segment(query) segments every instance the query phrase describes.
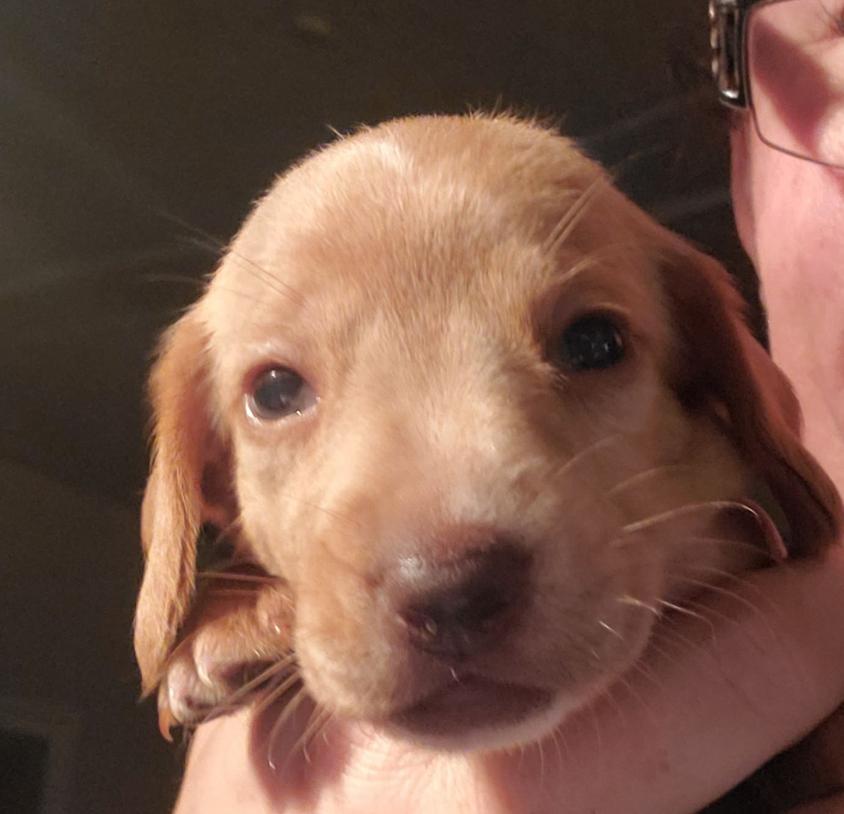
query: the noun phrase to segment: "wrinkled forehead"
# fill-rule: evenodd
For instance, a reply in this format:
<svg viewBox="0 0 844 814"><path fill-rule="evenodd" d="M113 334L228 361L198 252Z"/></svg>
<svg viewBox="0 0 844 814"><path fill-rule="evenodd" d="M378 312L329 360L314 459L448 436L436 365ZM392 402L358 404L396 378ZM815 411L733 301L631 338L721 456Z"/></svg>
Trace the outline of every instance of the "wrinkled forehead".
<svg viewBox="0 0 844 814"><path fill-rule="evenodd" d="M377 313L410 316L426 311L442 313L452 306L510 312L542 297L542 293L588 256L594 259L595 270L582 277L596 286L610 285L618 296L627 285L632 297L642 286L618 266L640 269L648 264L625 212L630 205L606 182L600 170L562 138L527 124L490 120L421 119L394 123L345 139L314 155L281 178L256 208L238 236L212 284L208 304L216 330L261 333L268 324L283 325L289 334L314 333L321 325L353 322L364 310L371 320ZM230 320L232 312L250 315L248 320ZM565 229L570 219L576 219L575 229Z"/></svg>

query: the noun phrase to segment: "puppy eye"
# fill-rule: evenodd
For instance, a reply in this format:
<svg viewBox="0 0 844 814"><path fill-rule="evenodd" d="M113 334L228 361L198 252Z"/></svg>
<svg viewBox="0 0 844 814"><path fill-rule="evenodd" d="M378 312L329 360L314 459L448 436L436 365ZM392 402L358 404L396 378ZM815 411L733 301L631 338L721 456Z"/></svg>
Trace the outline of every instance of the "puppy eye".
<svg viewBox="0 0 844 814"><path fill-rule="evenodd" d="M247 410L253 416L262 420L275 420L292 415L300 415L313 406L316 401L316 395L308 383L293 370L283 367L267 369L256 378L247 397Z"/></svg>
<svg viewBox="0 0 844 814"><path fill-rule="evenodd" d="M578 319L567 327L561 337L559 351L561 360L568 369L574 371L601 370L614 366L624 358L626 349L622 333L612 317L601 314L591 314Z"/></svg>

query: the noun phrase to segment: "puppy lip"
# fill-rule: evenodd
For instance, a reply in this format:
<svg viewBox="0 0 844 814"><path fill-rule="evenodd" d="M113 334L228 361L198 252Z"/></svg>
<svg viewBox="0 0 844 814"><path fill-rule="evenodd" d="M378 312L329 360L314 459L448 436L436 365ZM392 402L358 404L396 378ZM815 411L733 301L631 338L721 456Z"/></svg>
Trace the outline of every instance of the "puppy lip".
<svg viewBox="0 0 844 814"><path fill-rule="evenodd" d="M474 730L517 723L553 703L554 693L542 688L504 682L473 674L468 674L459 677L453 682L439 688L409 706L389 716L389 723L409 733L430 736L445 736L462 734Z"/></svg>

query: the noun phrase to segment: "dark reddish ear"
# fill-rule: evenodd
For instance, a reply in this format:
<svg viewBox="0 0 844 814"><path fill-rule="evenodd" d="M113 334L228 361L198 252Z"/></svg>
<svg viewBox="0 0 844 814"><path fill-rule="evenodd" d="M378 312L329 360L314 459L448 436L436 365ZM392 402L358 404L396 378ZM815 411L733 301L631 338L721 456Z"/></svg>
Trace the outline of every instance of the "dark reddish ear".
<svg viewBox="0 0 844 814"><path fill-rule="evenodd" d="M842 503L835 486L801 442L801 410L789 381L750 332L745 319L745 305L724 267L668 232L662 234L664 286L682 349L673 371L675 387L683 400L691 407L711 410L728 421L741 452L767 484L782 509L789 524L789 552L793 557L812 554L839 539L842 528Z"/></svg>
<svg viewBox="0 0 844 814"><path fill-rule="evenodd" d="M212 411L207 373L208 351L206 333L194 311L184 317L165 334L161 346L161 353L149 380L154 422L151 471L143 501L141 527L145 569L135 617L135 649L142 676L143 692L148 695L157 685L192 600L195 580L197 540L203 523L213 523L221 527L230 521L231 509L220 497L219 480L227 458L222 442L212 430ZM216 494L209 500L209 481L216 481Z"/></svg>

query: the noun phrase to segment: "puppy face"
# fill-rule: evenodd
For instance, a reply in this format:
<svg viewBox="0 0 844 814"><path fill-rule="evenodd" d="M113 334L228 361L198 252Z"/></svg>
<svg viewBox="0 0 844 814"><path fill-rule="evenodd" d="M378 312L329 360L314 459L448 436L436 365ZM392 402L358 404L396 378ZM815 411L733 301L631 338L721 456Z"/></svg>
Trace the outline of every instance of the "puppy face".
<svg viewBox="0 0 844 814"><path fill-rule="evenodd" d="M718 507L762 490L778 497L789 520L817 533L791 541L799 548L822 544L838 521L836 497L797 439L796 411L787 386L740 323L734 296L719 270L655 226L608 184L600 170L564 140L536 126L504 118L422 118L395 122L350 137L308 159L281 179L251 215L203 298L171 335L154 390L159 419L154 498L149 498L147 596L157 595L158 616L139 605L139 655L153 676L162 654L145 652L145 627L165 642L175 636L189 600L193 537L202 519L237 523L239 544L270 574L284 576L295 604L292 644L310 695L334 714L364 720L441 749L487 749L532 740L605 688L640 655L662 602L678 598L713 569L737 571L759 558L733 538ZM177 545L157 541L175 521Z"/></svg>

